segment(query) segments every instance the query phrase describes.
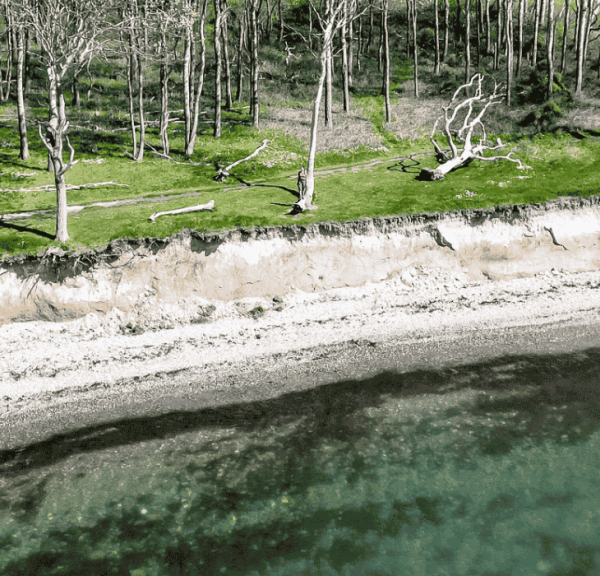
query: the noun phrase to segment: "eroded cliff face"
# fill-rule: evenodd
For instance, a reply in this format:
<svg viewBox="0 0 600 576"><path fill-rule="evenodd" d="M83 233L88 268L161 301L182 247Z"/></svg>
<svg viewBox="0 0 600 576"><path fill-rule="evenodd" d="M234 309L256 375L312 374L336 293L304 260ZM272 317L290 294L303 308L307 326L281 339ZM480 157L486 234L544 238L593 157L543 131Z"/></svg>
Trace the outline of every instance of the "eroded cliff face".
<svg viewBox="0 0 600 576"><path fill-rule="evenodd" d="M273 297L297 289L310 292L380 281L398 274L413 264L466 273L472 280L523 277L554 268L575 272L600 269L600 195L584 198L562 198L542 204L370 218L346 222L320 222L305 226L264 227L209 234L186 229L168 238L119 239L100 249L66 253L54 247L34 256L13 257L0 261L0 323L37 320L63 321L80 317L92 312L105 312L117 308L126 313L134 309L155 304L196 306L211 300L229 300L250 297Z"/></svg>

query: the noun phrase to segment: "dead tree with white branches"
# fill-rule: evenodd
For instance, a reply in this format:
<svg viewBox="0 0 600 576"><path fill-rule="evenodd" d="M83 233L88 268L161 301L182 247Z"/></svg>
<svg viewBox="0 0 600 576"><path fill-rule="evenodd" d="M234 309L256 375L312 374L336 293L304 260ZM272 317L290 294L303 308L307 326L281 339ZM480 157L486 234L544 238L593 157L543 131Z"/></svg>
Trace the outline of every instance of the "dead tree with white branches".
<svg viewBox="0 0 600 576"><path fill-rule="evenodd" d="M40 137L48 151L48 171L54 171L57 195L56 241L65 242L69 239L67 228L67 202L64 175L74 164L74 151L69 142L70 159L66 165L62 160L63 138L68 127L65 105L64 88L84 67L93 55L101 51L110 39L108 32L117 31L121 23L114 19L117 0L106 0L100 3L91 3L85 0L11 0L14 8L16 26L30 30L40 48L40 66L45 69L48 82L48 120L45 124L45 136L39 124Z"/></svg>
<svg viewBox="0 0 600 576"><path fill-rule="evenodd" d="M519 159L511 158L512 152L504 156L483 157L482 153L486 150L497 150L506 146L498 137L495 146L490 145L482 119L489 107L500 102L506 95L498 93L498 86L495 80L493 94L484 97L482 87L484 76L480 74L476 74L471 78L470 82L459 87L454 94L450 104L443 108L444 113L435 122L430 138L435 150L437 158L441 165L434 169L428 168L422 168L419 178L426 181L443 180L446 174L462 166L468 165L472 160L493 161L502 159L517 163L519 169L530 168L523 165ZM440 121L444 122L443 132L451 149L445 151L441 149L434 136ZM475 96L466 97L461 101L459 96L463 90L468 95L468 88L475 86ZM481 130L478 143L473 143L474 131ZM454 122L461 123L462 120L462 125L458 130L452 127ZM456 145L455 140L462 145L462 150Z"/></svg>

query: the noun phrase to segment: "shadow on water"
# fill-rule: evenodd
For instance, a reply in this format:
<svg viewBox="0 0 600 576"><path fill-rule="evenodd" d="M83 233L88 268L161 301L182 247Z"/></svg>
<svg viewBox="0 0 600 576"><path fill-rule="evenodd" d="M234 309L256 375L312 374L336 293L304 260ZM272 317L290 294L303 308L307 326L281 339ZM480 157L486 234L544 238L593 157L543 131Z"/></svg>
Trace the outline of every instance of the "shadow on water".
<svg viewBox="0 0 600 576"><path fill-rule="evenodd" d="M528 507L534 488L510 491L505 485L509 472L539 452L558 459L592 441L600 422L600 347L581 352L549 356L510 356L470 365L405 373L385 372L366 380L340 382L305 391L289 393L270 400L111 422L56 436L36 444L0 452L0 516L7 514L11 522L0 522L0 572L7 575L144 574L397 574L398 550L403 550L404 561L414 563L425 554L434 563L464 562L449 535L462 543L466 523L479 534L481 554L485 557L501 522ZM549 528L532 537L546 574L582 574L599 566L600 546L577 541ZM532 506L555 509L572 506L581 496L575 488L563 491L549 482ZM435 544L413 557L406 555L406 538L426 541L428 533ZM484 497L467 482L482 475L491 486ZM94 493L94 513L78 501L77 493ZM490 466L504 466L495 486ZM473 573L489 573L472 557ZM474 524L484 517L490 518L490 529ZM436 534L446 530L446 537L438 543ZM109 464L97 464L107 454ZM151 480L140 480L147 470Z"/></svg>

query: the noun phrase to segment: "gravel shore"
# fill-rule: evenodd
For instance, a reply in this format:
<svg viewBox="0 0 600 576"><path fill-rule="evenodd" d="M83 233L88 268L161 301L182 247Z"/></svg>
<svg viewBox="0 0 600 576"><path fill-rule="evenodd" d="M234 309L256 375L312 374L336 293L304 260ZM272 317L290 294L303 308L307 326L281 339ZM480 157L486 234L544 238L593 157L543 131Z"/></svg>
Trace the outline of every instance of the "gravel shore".
<svg viewBox="0 0 600 576"><path fill-rule="evenodd" d="M314 293L293 292L273 300L255 298L229 302L187 301L179 306L166 307L149 300L127 317L116 309L105 316L89 315L78 320L62 323L34 322L9 324L0 327L0 413L31 405L38 398L73 397L94 388L109 389L126 380L144 381L160 373L175 373L182 370L207 371L223 374L235 365L236 369L260 360L263 368L284 366L291 371L321 356L326 348L346 348L359 342L368 343L371 347L452 337L459 333L562 322L575 325L600 324L600 271L572 274L555 270L532 277L503 281L469 282L466 276L446 274L415 265L397 277L378 283ZM190 324L188 318L198 315L198 309L204 310L206 322Z"/></svg>

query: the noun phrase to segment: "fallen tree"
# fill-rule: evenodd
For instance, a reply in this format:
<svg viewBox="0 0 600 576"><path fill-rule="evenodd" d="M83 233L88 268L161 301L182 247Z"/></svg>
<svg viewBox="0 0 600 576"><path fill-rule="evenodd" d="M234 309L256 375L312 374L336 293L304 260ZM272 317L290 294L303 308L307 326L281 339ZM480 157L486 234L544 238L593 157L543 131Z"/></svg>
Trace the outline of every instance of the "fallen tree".
<svg viewBox="0 0 600 576"><path fill-rule="evenodd" d="M489 107L500 102L506 95L498 93L498 86L494 79L494 92L490 95L484 98L482 89L483 75L477 74L471 78L470 82L459 87L455 92L449 105L443 108L444 114L438 117L434 125L430 138L435 150L438 161L442 164L435 169L427 168L422 169L419 178L428 181L444 179L445 175L461 166L467 165L473 160L487 161L504 160L517 163L519 169L531 168L523 165L519 159L510 157L513 153L503 156L484 157L481 153L485 150L496 150L506 147L499 137L493 147L489 143L482 118ZM450 149L446 151L442 150L434 137L438 124L442 119L444 123L443 132L448 142ZM459 102L459 94L474 85L476 83L475 95ZM480 128L482 133L477 144L471 142L476 128ZM457 119L462 121L462 127L457 130L451 126ZM475 108L480 108L475 117L471 118ZM454 138L462 145L462 151L457 147Z"/></svg>
<svg viewBox="0 0 600 576"><path fill-rule="evenodd" d="M130 187L130 185L117 183L113 181L108 182L94 183L90 183L79 185L66 185L66 190L77 190L85 188L97 187L102 186L111 186ZM30 188L4 189L0 189L0 192L28 192L47 191L55 189L55 185L45 185L40 187Z"/></svg>
<svg viewBox="0 0 600 576"><path fill-rule="evenodd" d="M229 171L234 167L255 157L272 141L265 139L262 143L253 153L248 156L229 165L224 168L219 168L217 173L213 179L218 182L224 182L229 175Z"/></svg>
<svg viewBox="0 0 600 576"><path fill-rule="evenodd" d="M195 212L200 211L212 211L214 208L214 200L211 200L208 204L200 205L169 211L157 212L152 214L149 218L150 221L154 223L156 219L161 216L178 214Z"/></svg>

